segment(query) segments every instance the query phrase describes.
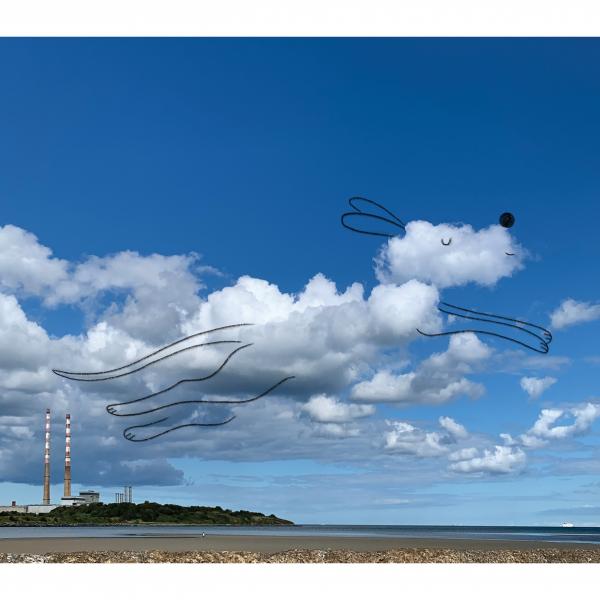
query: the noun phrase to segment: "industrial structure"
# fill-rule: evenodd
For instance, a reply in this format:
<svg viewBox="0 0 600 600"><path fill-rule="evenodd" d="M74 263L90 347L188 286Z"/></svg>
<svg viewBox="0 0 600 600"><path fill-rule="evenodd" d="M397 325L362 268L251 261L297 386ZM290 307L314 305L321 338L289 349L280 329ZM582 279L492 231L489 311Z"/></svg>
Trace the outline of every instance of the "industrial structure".
<svg viewBox="0 0 600 600"><path fill-rule="evenodd" d="M64 490L63 497L71 497L71 480L70 447L71 436L70 423L70 414L66 414L65 439L65 455L64 478Z"/></svg>
<svg viewBox="0 0 600 600"><path fill-rule="evenodd" d="M115 503L133 503L132 490L132 486L124 486L124 492L120 493L119 492L115 493Z"/></svg>
<svg viewBox="0 0 600 600"><path fill-rule="evenodd" d="M43 491L43 505L50 505L50 425L51 427L50 409L46 409L45 422L45 438L44 461Z"/></svg>
<svg viewBox="0 0 600 600"><path fill-rule="evenodd" d="M92 490L81 491L78 496L71 496L71 421L70 414L66 414L65 429L65 449L64 482L63 494L60 504L52 504L50 492L50 436L51 418L50 409L46 409L45 417L44 440L43 496L41 504L19 505L14 501L8 506L0 506L0 512L32 513L37 514L50 512L59 506L75 506L99 502L100 498L99 493ZM131 488L129 488L129 497L131 497Z"/></svg>

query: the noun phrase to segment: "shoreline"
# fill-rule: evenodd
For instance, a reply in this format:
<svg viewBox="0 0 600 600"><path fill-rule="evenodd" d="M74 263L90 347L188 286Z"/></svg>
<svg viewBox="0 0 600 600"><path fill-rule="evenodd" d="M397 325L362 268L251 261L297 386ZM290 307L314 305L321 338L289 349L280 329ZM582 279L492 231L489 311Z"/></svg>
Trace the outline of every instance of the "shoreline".
<svg viewBox="0 0 600 600"><path fill-rule="evenodd" d="M393 538L357 536L310 536L222 535L210 534L204 535L152 535L125 537L114 537L0 538L0 553L23 554L37 554L83 552L145 552L150 551L173 552L251 552L268 553L285 552L291 550L307 550L314 551L337 550L363 552L374 552L413 549L471 551L526 551L542 549L565 550L577 550L600 554L600 545L572 542L546 542L515 540L485 540L432 538Z"/></svg>

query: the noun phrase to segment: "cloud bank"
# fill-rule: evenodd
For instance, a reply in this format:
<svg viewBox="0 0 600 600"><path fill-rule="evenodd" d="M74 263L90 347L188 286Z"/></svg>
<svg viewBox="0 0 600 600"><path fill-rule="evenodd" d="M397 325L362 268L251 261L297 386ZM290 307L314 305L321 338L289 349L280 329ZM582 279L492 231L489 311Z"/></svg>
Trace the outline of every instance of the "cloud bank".
<svg viewBox="0 0 600 600"><path fill-rule="evenodd" d="M275 283L247 275L208 293L201 275L214 269L202 264L198 253L168 256L127 251L75 261L59 259L31 233L11 225L0 228L0 480L39 482L39 457L32 448L41 447L43 408L52 408L55 427L61 425L61 415L68 411L73 415L73 451L87 471L79 474L81 483L115 485L148 483L171 485L184 483L185 474L168 461L182 456L225 460L316 459L354 461L392 461L405 467L415 458L439 461L453 474L518 472L524 464L525 449L535 449L518 436L495 448L487 437L470 433L465 426L449 416L442 416L433 428L402 419L378 417L377 405L385 404L395 409L423 405L447 405L458 397L479 398L486 390L475 378L484 369L493 351L473 334L451 336L447 347L402 370L388 353L408 354L409 345L420 337L416 327L434 330L444 326L437 308L442 288L470 283L489 286L521 269L525 253L505 229L495 226L477 232L468 226L443 225L409 222L406 237L388 240L377 258L378 283L368 294L358 282L341 291L329 277L317 272L297 293L283 293ZM212 371L234 347L252 344L234 356L223 375L199 385L180 385L167 400L228 400L249 398L285 376L296 377L273 395L241 408L206 405L177 409L168 416L174 423L238 417L230 425L207 432L184 430L141 448L122 439L121 430L132 421L107 414L104 406L156 392L179 378L192 378ZM207 335L206 341L226 340L228 344L187 352L133 376L109 382L81 383L57 378L50 370L57 367L77 371L104 371L128 363L166 343L193 333L235 323L252 323L223 335ZM26 314L24 301L34 298L48 311L64 304L84 313L89 322L82 331L56 337ZM573 434L584 432L596 417L582 408L583 413L569 412L575 421L566 427L555 422L562 416L547 415L524 435L547 442ZM152 399L138 406L155 408ZM453 240L449 246L441 245L440 238Z"/></svg>

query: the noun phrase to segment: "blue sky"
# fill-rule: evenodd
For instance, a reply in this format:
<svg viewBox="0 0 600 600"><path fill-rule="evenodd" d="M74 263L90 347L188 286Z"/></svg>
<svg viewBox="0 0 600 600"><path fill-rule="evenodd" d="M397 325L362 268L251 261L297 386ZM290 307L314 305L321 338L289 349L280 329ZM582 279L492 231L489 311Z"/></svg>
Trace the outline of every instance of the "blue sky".
<svg viewBox="0 0 600 600"><path fill-rule="evenodd" d="M115 419L85 403L85 386L62 388L35 386L4 384L4 428L25 427L5 434L0 500L38 501L41 474L39 408L51 403L58 432L63 407L81 413L73 444L82 448L73 464L74 482L108 493L132 481L140 498L271 511L299 522L527 524L600 524L600 425L591 418L569 433L547 432L539 447L514 444L506 452L525 454L507 473L449 471L448 449L433 457L386 451L381 442L398 421L427 432L440 431L439 417L448 416L474 436L463 447L494 451L502 432L517 438L532 428L543 410L562 410L566 425L577 417L567 411L598 403L598 262L600 98L600 43L590 39L278 39L46 40L4 39L0 41L0 145L2 221L38 237L20 245L23 261L41 244L70 270L129 251L162 257L199 255L195 263L177 263L175 284L188 290L193 273L201 283L197 298L233 286L242 275L274 283L282 293L299 294L318 272L336 284L339 294L355 282L363 284L365 298L380 284L372 266L384 240L350 234L338 224L348 197L360 194L384 203L406 222L467 223L477 230L496 224L500 213L510 210L517 218L510 232L529 252L523 268L487 287L474 282L439 290L443 300L549 325L553 314L568 298L575 300L574 317L556 330L549 355L516 354L514 345L480 337L493 354L464 376L486 389L476 397L458 394L445 402L376 402L376 413L358 419L362 433L327 437L322 419L309 433L290 434L285 451L273 440L268 426L252 439L253 455L230 451L224 427L218 451L187 436L185 450L158 444L148 453L118 437L86 455L95 431L110 427ZM121 313L136 289L137 283L113 284L52 303L56 280L19 280L10 262L0 264L1 292L16 300L30 322L37 322L52 340L86 335L103 320L151 345L177 338L177 328L140 332ZM433 354L448 351L448 338L387 345L357 361L372 374L389 367L396 375L414 371ZM351 386L316 378L309 390L280 401L301 416L310 396L325 392L352 406ZM32 455L26 476L15 475L8 449L19 430L24 451ZM5 380L19 371L41 373L43 361L29 367L7 359L15 348L6 341L0 352ZM530 397L520 386L522 377L557 380L538 397ZM150 460L146 475L113 466L115 462ZM47 360L68 360L64 342ZM59 483L60 445L56 435L55 480ZM118 279L123 264L101 263ZM231 444L250 444L237 436Z"/></svg>

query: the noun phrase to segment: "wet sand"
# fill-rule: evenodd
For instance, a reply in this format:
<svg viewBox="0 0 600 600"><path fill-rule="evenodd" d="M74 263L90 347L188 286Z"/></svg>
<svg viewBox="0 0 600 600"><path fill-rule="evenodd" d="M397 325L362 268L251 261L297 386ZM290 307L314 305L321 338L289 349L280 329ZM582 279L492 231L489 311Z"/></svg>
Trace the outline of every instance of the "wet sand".
<svg viewBox="0 0 600 600"><path fill-rule="evenodd" d="M349 551L362 553L420 549L486 552L491 551L521 552L534 550L571 551L585 552L592 556L600 557L600 546L588 544L498 540L465 540L449 539L310 536L216 535L198 536L152 536L85 538L87 537L54 538L0 539L0 554L36 554L86 552L147 552L151 551L170 552L243 552L269 554L285 552L291 550L338 551Z"/></svg>

